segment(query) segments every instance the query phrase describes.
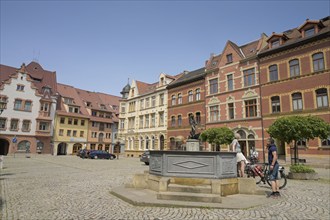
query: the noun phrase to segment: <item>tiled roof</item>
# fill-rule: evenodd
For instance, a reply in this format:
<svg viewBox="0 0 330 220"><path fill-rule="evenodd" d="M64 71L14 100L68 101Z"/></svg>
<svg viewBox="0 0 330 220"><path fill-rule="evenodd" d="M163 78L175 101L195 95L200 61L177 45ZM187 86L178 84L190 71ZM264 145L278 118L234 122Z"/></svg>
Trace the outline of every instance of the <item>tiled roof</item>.
<svg viewBox="0 0 330 220"><path fill-rule="evenodd" d="M60 84L58 84L59 94L64 97L71 97L74 101L74 105L80 106L81 113L84 115L89 117L92 121L107 122L107 123L118 122L117 115L119 111L119 101L120 97L115 96L102 93L95 92L91 92L86 90L75 88L71 86ZM88 113L87 108L107 112L112 112L112 119L108 118L94 117ZM88 102L92 105L88 107L84 104ZM65 111L64 107L62 102L61 111ZM102 109L101 105L105 105L106 109ZM113 106L117 106L117 108L113 110ZM77 114L75 113L67 113L70 114Z"/></svg>
<svg viewBox="0 0 330 220"><path fill-rule="evenodd" d="M189 83L200 78L204 77L205 73L205 69L204 67L193 71L182 73L184 74L180 74L181 78L180 76L179 78L168 85L167 88L172 88L176 86L182 85L186 83Z"/></svg>
<svg viewBox="0 0 330 220"><path fill-rule="evenodd" d="M88 116L89 115L86 109L85 108L84 104L81 99L75 88L71 86L58 83L57 87L58 89L58 93L63 97L72 98L73 100L73 104L80 107L80 112L82 113L73 113L71 114L80 115L84 115ZM65 109L61 100L58 101L61 103L59 111L60 110L65 111Z"/></svg>
<svg viewBox="0 0 330 220"><path fill-rule="evenodd" d="M52 94L55 94L57 91L57 87L56 72L53 72L45 70L41 67L41 65L35 62L32 62L26 66L26 69L27 73L33 81L34 86L36 86L40 94L42 91L42 87L47 86L51 88L52 90ZM11 74L16 74L16 72L20 69L0 64L0 86L5 81L9 79Z"/></svg>
<svg viewBox="0 0 330 220"><path fill-rule="evenodd" d="M158 83L158 82L151 84L146 83L139 81L136 80L136 85L139 92L139 95L147 94L152 92L156 91L156 90Z"/></svg>
<svg viewBox="0 0 330 220"><path fill-rule="evenodd" d="M244 45L240 46L241 51L242 51L245 58L246 58L256 55L258 51L258 47L259 43L260 40L256 40L254 41Z"/></svg>
<svg viewBox="0 0 330 220"><path fill-rule="evenodd" d="M303 38L301 33L298 29L302 27L302 26L306 24L306 22L302 25L299 27L295 28L285 31L280 34L284 34L288 38L285 42L285 43L275 48L271 48L265 47L265 48L261 50L260 54L262 55L267 54L272 51L278 51L282 50L288 46L295 45L298 43L310 40L315 39L322 35L327 35L327 37L330 33L330 16L324 18L319 20L320 23L321 21L323 25L319 32L311 36ZM310 22L314 22L316 21L312 21Z"/></svg>

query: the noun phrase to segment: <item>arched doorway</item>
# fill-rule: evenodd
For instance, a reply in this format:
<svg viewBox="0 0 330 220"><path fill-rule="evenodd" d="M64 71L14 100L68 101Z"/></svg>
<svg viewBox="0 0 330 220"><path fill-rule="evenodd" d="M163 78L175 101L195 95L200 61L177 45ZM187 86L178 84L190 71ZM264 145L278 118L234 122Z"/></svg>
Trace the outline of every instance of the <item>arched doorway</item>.
<svg viewBox="0 0 330 220"><path fill-rule="evenodd" d="M98 150L103 150L103 145L102 144L98 144Z"/></svg>
<svg viewBox="0 0 330 220"><path fill-rule="evenodd" d="M160 135L159 142L160 146L160 150L164 150L164 136L162 135Z"/></svg>
<svg viewBox="0 0 330 220"><path fill-rule="evenodd" d="M9 150L9 141L8 141L5 139L0 139L0 155L7 155Z"/></svg>
<svg viewBox="0 0 330 220"><path fill-rule="evenodd" d="M78 143L77 143L73 145L73 150L72 154L76 154L81 148L82 150L82 144Z"/></svg>
<svg viewBox="0 0 330 220"><path fill-rule="evenodd" d="M59 144L57 150L57 155L66 155L67 153L66 154L67 148L67 144L63 142Z"/></svg>
<svg viewBox="0 0 330 220"><path fill-rule="evenodd" d="M250 132L248 133L244 130L239 130L235 133L237 133L242 137L239 140L239 145L240 143L242 153L246 156L246 157L250 155L250 151L253 150L255 150L255 135Z"/></svg>

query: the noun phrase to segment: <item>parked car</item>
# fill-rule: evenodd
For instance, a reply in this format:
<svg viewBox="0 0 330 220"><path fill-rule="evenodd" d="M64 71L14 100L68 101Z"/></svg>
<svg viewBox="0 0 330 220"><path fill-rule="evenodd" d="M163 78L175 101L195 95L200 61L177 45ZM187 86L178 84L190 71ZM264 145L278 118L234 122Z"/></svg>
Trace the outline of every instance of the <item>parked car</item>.
<svg viewBox="0 0 330 220"><path fill-rule="evenodd" d="M116 155L110 153L106 151L100 150L96 150L89 152L89 153L88 157L92 159L108 159L112 160L116 158Z"/></svg>
<svg viewBox="0 0 330 220"><path fill-rule="evenodd" d="M146 163L144 164L149 165L150 153L149 151L145 151L142 155L141 154L140 161Z"/></svg>
<svg viewBox="0 0 330 220"><path fill-rule="evenodd" d="M96 150L88 149L82 149L78 151L77 156L80 156L78 157L82 158L85 157L83 158L88 158L89 157L89 153L93 151L94 151Z"/></svg>

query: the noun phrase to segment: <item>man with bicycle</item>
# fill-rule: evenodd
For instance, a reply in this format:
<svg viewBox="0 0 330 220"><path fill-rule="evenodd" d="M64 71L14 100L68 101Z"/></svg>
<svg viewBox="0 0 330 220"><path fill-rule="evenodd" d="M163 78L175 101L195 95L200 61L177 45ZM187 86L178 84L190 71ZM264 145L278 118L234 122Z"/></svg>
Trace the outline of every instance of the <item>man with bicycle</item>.
<svg viewBox="0 0 330 220"><path fill-rule="evenodd" d="M267 141L268 152L268 156L269 170L270 171L269 176L269 180L271 181L272 193L268 196L275 198L280 196L279 189L278 173L279 169L278 157L277 152L277 148L275 144L274 143L274 139L270 138Z"/></svg>

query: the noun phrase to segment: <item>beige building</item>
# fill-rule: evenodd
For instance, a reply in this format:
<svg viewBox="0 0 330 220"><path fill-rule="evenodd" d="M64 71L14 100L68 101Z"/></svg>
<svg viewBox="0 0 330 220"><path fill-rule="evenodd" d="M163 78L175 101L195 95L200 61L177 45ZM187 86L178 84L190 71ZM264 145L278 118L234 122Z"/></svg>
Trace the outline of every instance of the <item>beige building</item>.
<svg viewBox="0 0 330 220"><path fill-rule="evenodd" d="M134 80L132 81L131 85L126 85L121 93L123 95L120 101L119 126L118 135L119 140L123 143L125 143L125 155L128 157L137 157L142 154L146 150L163 150L167 149L166 138L167 140L167 102L168 98L166 86L176 79L176 75L175 77L164 74L160 74L158 82L151 84L146 83Z"/></svg>

